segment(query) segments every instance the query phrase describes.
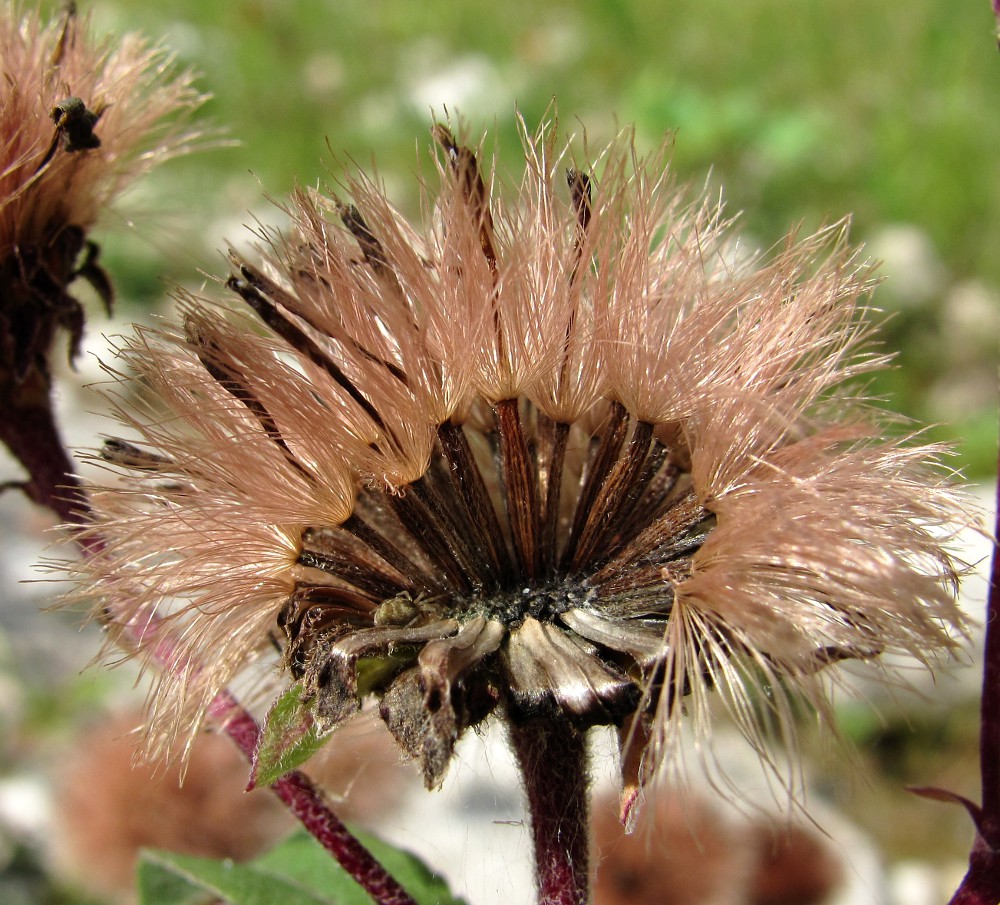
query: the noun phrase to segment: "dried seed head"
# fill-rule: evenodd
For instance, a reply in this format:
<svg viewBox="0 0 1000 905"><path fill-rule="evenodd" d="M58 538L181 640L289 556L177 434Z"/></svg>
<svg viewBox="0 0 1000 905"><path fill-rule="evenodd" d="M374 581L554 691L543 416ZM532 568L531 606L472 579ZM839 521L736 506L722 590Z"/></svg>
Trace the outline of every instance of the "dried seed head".
<svg viewBox="0 0 1000 905"><path fill-rule="evenodd" d="M185 127L184 118L204 99L191 86L191 74L178 72L171 58L134 35L97 45L70 3L59 20L45 25L36 11L23 16L9 4L0 15L0 58L3 62L5 83L0 102L0 385L12 380L21 383L34 368L47 377L47 358L57 329L64 328L71 333L71 357L75 352L83 327L83 311L68 286L79 277L89 282L109 308L113 294L110 280L97 261L98 247L87 238L102 208L122 192L135 177L170 156L184 151L196 136Z"/></svg>
<svg viewBox="0 0 1000 905"><path fill-rule="evenodd" d="M837 225L736 272L726 261L730 227L715 204L687 200L665 174L664 153L638 161L628 133L613 142L590 168L566 168L551 125L524 139L527 170L512 198L497 198L473 151L437 125L442 186L423 228L412 228L364 176L349 178L350 204L300 190L286 208L294 225L287 237L269 232L262 265L235 256L229 287L270 329L254 329L246 314L187 298L184 329L137 333L122 352L169 414L119 405L119 414L149 449L117 443L106 451L124 480L94 497L106 551L87 565L103 605L134 626L166 614L155 639L176 649L177 668L161 677L155 705L164 735L199 724L213 694L257 658L273 657L322 730L336 729L372 694L400 746L421 763L428 786L440 783L459 735L497 710L512 721L545 716L620 727L632 787L669 755L684 712L706 734L710 692L724 700L746 736L759 747L775 722L788 729L793 698L801 694L823 709L825 666L902 650L927 661L952 646L956 568L945 544L964 519L955 493L936 465L940 450L884 438L871 413L841 385L884 363L866 347L871 331L862 304L870 278Z"/></svg>

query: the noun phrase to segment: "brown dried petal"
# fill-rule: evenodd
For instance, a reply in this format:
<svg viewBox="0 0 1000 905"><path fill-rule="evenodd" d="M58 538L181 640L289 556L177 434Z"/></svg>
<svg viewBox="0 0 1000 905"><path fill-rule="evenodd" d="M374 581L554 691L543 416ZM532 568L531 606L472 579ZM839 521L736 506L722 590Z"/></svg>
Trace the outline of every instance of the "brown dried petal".
<svg viewBox="0 0 1000 905"><path fill-rule="evenodd" d="M447 619L424 626L410 628L380 627L355 632L332 646L326 658L315 674L306 676L307 689L315 688L317 699L315 716L320 732L327 732L356 712L360 706L357 683L357 660L369 654L391 654L393 647L415 644L421 644L453 634L460 626L455 620Z"/></svg>
<svg viewBox="0 0 1000 905"><path fill-rule="evenodd" d="M586 724L606 722L634 708L637 691L633 683L596 657L594 648L575 639L566 631L528 616L519 628L512 633L505 652L511 692L515 709L534 715L549 712L556 706L566 714Z"/></svg>
<svg viewBox="0 0 1000 905"><path fill-rule="evenodd" d="M498 649L505 632L503 624L497 620L487 620L482 616L477 616L464 625L458 633L451 637L432 641L423 648L418 658L428 695L432 695L432 688L439 688L443 693L471 668L484 658Z"/></svg>
<svg viewBox="0 0 1000 905"><path fill-rule="evenodd" d="M453 637L430 642L421 650L418 668L409 670L397 678L383 697L380 711L388 727L402 748L420 762L428 789L440 785L452 755L455 743L462 732L485 715L477 702L466 702L459 684L463 675L485 657L497 650L506 630L500 622L479 616L469 622Z"/></svg>
<svg viewBox="0 0 1000 905"><path fill-rule="evenodd" d="M640 620L606 619L589 610L573 609L560 615L561 621L585 639L606 648L628 654L644 671L663 659L666 653L662 623L648 623Z"/></svg>

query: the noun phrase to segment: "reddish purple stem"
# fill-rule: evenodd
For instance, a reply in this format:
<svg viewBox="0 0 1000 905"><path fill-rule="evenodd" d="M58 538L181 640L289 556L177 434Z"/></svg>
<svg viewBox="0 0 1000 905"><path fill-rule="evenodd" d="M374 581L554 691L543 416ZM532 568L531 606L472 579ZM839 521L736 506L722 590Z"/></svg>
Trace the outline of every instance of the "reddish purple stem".
<svg viewBox="0 0 1000 905"><path fill-rule="evenodd" d="M984 660L984 677L981 713L980 759L982 782L982 816L980 831L994 849L1000 848L1000 623L1000 552L995 546L993 556L987 605ZM998 484L997 515L994 538L1000 537L1000 484Z"/></svg>
<svg viewBox="0 0 1000 905"><path fill-rule="evenodd" d="M24 488L33 501L50 509L67 524L85 526L89 520L89 506L62 441L52 410L47 381L36 371L25 384L15 386L12 381L4 381L0 389L0 439L23 465L30 476ZM304 775L296 771L281 777L270 787L301 823L379 905L416 905L413 899L352 834L328 807L320 790ZM209 712L249 759L253 757L260 734L259 726L228 691L223 691L215 698ZM92 533L75 538L86 556L98 553L104 548L101 539ZM170 649L150 646L161 667L170 662Z"/></svg>
<svg viewBox="0 0 1000 905"><path fill-rule="evenodd" d="M28 472L28 479L22 488L34 502L50 509L68 524L84 524L87 520L87 507L77 481L73 464L66 451L52 411L48 379L37 369L32 369L21 383L0 369L0 439Z"/></svg>
<svg viewBox="0 0 1000 905"><path fill-rule="evenodd" d="M553 717L546 719L536 719L511 727L511 737L526 788L534 849L539 905L585 905L589 900L589 859L588 778L584 735L562 718Z"/></svg>
<svg viewBox="0 0 1000 905"><path fill-rule="evenodd" d="M981 701L980 756L982 806L978 809L970 809L976 823L977 834L969 859L969 869L949 905L996 905L1000 900L1000 549L994 546L986 614L983 687ZM998 483L997 512L994 541L1000 536L1000 483Z"/></svg>
<svg viewBox="0 0 1000 905"><path fill-rule="evenodd" d="M415 905L414 900L326 806L321 791L302 773L294 770L279 779L270 787L302 824L336 859L341 866L381 905ZM255 754L260 733L259 725L228 692L224 691L217 696L210 709L210 715L222 725L226 733L250 760Z"/></svg>

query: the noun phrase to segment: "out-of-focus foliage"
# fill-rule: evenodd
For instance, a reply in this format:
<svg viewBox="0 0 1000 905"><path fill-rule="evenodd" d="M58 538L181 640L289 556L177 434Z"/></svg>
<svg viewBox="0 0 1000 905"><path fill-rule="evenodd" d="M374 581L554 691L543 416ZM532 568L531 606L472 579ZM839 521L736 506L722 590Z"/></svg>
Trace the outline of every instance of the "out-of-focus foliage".
<svg viewBox="0 0 1000 905"><path fill-rule="evenodd" d="M281 902L285 905L364 905L372 900L315 840L303 832L291 837L262 857L250 863L240 864L161 852L145 852L138 868L139 898L141 905L195 905L215 896L229 905L259 905ZM420 905L466 905L465 900L453 897L446 883L417 858L359 832L359 838Z"/></svg>

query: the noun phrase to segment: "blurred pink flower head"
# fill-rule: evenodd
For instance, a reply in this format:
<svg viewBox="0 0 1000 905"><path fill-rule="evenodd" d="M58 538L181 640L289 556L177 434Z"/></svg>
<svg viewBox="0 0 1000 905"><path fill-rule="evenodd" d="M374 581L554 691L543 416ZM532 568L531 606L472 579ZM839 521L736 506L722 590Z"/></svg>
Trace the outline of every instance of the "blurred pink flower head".
<svg viewBox="0 0 1000 905"><path fill-rule="evenodd" d="M345 177L345 201L302 189L290 199L288 234L262 229L263 261L232 255L234 304L184 297L182 326L141 330L122 347L119 370L139 377L109 391L133 442L110 441L102 456L121 479L95 491L96 526L108 547L83 566L102 607L134 627L163 616L151 642L175 652L153 698L153 726L162 741L198 727L219 688L247 673L270 698L292 687L320 731L333 732L373 696L399 745L420 763L428 787L441 783L458 737L494 713L511 722L544 717L619 727L628 782L634 785L673 758L682 721L708 735L710 699L718 697L754 746L791 729L793 704L802 697L825 713L833 663L905 652L928 664L951 649L962 619L954 601L957 569L947 546L966 515L934 447L886 437L880 416L848 384L881 366L863 301L871 285L869 269L847 245L843 223L737 265L732 229L717 203L675 187L666 166L667 149L640 159L627 132L586 162L576 162L551 123L523 136L525 172L515 187L444 125L436 125L438 190L426 189L423 222L413 226L363 175Z"/></svg>

